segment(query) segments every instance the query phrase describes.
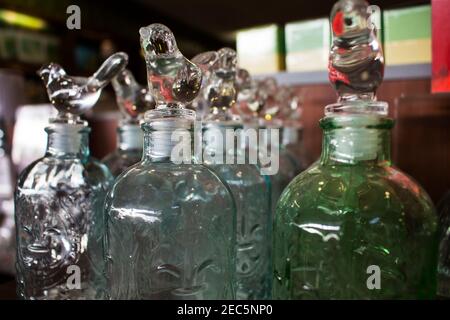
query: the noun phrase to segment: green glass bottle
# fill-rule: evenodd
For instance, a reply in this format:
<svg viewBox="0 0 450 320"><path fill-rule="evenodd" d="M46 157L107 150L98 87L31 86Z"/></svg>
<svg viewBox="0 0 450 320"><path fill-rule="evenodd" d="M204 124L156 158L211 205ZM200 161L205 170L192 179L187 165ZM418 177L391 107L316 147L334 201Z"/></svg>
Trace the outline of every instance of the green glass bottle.
<svg viewBox="0 0 450 320"><path fill-rule="evenodd" d="M331 15L334 37L329 69L331 82L339 93L339 102L326 107L325 116L320 123L324 133L321 159L295 178L285 190L278 202L274 226L274 272L273 295L274 299L402 299L433 298L436 292L437 230L437 216L429 196L413 179L392 166L390 154L390 131L393 126L393 120L387 117L387 103L375 101L375 92L383 78L383 56L368 14L366 0L340 0L335 6Z"/></svg>

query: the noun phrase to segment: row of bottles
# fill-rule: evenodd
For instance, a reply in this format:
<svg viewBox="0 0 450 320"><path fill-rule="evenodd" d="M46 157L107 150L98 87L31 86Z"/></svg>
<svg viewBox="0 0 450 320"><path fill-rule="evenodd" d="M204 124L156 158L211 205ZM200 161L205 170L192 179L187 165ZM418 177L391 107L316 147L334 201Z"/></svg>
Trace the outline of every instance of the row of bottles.
<svg viewBox="0 0 450 320"><path fill-rule="evenodd" d="M163 25L153 24L138 30L147 68L148 87L138 84L126 66L129 58L123 53L113 54L90 78L70 77L58 64L50 64L39 71L51 102L58 112L47 128L48 144L45 156L29 165L20 175L15 196L18 294L25 299L290 299L433 298L436 292L438 241L438 217L426 192L411 178L392 166L390 156L390 131L394 122L387 117L388 104L376 100L376 91L383 79L384 69L383 53L364 0L338 0L331 14L334 38L329 67L330 80L338 95L337 103L327 106L320 125L324 131L322 155L312 166L301 145L300 101L291 88L277 85L274 79L255 80L238 65L235 51L228 48L202 53L189 61L179 50L172 32ZM100 162L90 157L88 145L89 126L80 116L95 105L103 88L112 83L123 118L118 126L118 148ZM444 282L449 280L448 231L442 230L440 273ZM232 143L224 143L222 138L229 136ZM257 144L250 138L256 132ZM449 222L448 214L441 220Z"/></svg>

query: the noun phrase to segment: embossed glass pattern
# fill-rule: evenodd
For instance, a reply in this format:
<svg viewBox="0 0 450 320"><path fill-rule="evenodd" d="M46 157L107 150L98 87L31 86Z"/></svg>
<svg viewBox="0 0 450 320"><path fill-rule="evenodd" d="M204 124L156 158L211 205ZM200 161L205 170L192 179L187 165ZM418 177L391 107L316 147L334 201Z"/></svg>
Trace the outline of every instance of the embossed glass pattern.
<svg viewBox="0 0 450 320"><path fill-rule="evenodd" d="M87 143L88 127L63 124L48 127L49 141L46 155L28 166L19 177L15 198L16 208L17 266L18 296L25 299L90 299L101 297L101 292L96 289L101 288L103 267L102 250L103 216L103 201L112 178L106 167L89 157ZM69 276L79 271L79 287L74 277L70 281Z"/></svg>
<svg viewBox="0 0 450 320"><path fill-rule="evenodd" d="M192 150L194 111L184 109L185 104L191 102L199 92L202 79L201 70L182 55L170 30L163 25L155 24L140 29L141 43L146 55L147 69L150 86L157 102L157 108L146 113L143 127L144 133L144 153L142 161L125 171L115 182L106 200L106 237L105 242L109 295L113 299L234 299L235 269L236 209L230 190L217 175L205 166L196 163L193 154L186 154L179 159L172 151L179 142L182 150ZM181 141L171 139L175 131Z"/></svg>
<svg viewBox="0 0 450 320"><path fill-rule="evenodd" d="M394 122L387 117L388 104L376 101L375 93L382 80L384 67L381 46L376 37L374 27L369 22L367 1L362 0L341 0L336 3L331 16L334 38L330 59L330 79L339 94L338 103L325 107L326 117L320 121L324 134L321 159L295 178L283 193L277 207L274 229L274 273L273 294L276 299L432 299L436 293L436 276L438 239L437 234L438 220L432 203L426 192L410 177L391 165L390 148L390 132Z"/></svg>
<svg viewBox="0 0 450 320"><path fill-rule="evenodd" d="M270 206L270 182L267 177L261 175L257 166L238 159L245 159L245 141L241 141L239 134L242 129L239 118L231 113L231 109L236 101L236 52L228 48L223 48L216 52L209 52L201 54L193 60L200 64L204 65L209 76L202 91L208 112L205 118L203 137L204 147L204 163L222 178L230 188L236 202L237 224L237 243L236 270L237 276L236 295L237 299L266 299L270 297L270 266L269 257L271 244L270 231L272 224ZM223 141L227 136L227 131L233 133L233 141ZM214 56L216 61L211 63Z"/></svg>
<svg viewBox="0 0 450 320"><path fill-rule="evenodd" d="M117 135L118 141L116 150L106 156L102 161L110 170L112 174L116 177L126 169L140 161L142 157L143 139L143 135L139 124L144 113L149 110L155 108L155 102L149 89L138 84L130 71L126 69L121 72L111 81L116 94L116 100L123 117L117 130Z"/></svg>
<svg viewBox="0 0 450 320"><path fill-rule="evenodd" d="M239 151L226 149L208 142L210 137L226 129L236 130L240 127L222 123L219 129L213 125L204 131L206 153L212 157L205 159L205 164L221 177L229 186L236 202L237 222L236 237L237 245L236 268L237 276L236 299L268 299L271 295L270 253L271 241L271 232L272 222L270 206L270 181L267 176L261 176L258 166L249 164L238 164ZM235 164L223 164L220 159L227 155Z"/></svg>
<svg viewBox="0 0 450 320"><path fill-rule="evenodd" d="M107 59L93 76L86 78L68 76L60 65L52 63L41 68L39 73L47 89L48 96L58 113L46 129L48 136L47 150L44 157L33 162L20 174L15 195L15 214L17 245L17 291L20 298L25 299L90 299L104 297L104 275L103 244L104 221L103 206L105 194L113 178L106 167L89 156L87 123L80 119L79 115L92 108L98 99L102 89L127 64L127 56L123 53L116 53Z"/></svg>
<svg viewBox="0 0 450 320"><path fill-rule="evenodd" d="M134 123L132 124L122 124L117 128L118 146L114 151L103 158L102 161L109 169L113 176L116 177L130 167L140 161L142 157L143 139L142 131L139 125Z"/></svg>
<svg viewBox="0 0 450 320"><path fill-rule="evenodd" d="M433 298L435 294L437 242L437 218L431 201L426 193L414 180L391 165L389 152L391 120L378 119L369 123L361 120L356 127L351 117L347 123L337 119L326 118L321 124L325 131L321 159L296 178L283 193L277 207L274 229L274 299L402 299ZM368 158L355 161L348 161L361 154L356 151L336 152L336 145L348 145L353 142L360 144L376 143L377 151ZM366 271L372 265L380 267L381 289L369 289L367 282L371 274Z"/></svg>

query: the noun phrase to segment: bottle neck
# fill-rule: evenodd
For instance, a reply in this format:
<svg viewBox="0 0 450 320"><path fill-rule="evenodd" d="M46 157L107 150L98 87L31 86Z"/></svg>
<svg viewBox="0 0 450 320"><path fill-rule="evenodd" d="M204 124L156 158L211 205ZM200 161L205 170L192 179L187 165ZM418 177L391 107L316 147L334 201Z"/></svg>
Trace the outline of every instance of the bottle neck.
<svg viewBox="0 0 450 320"><path fill-rule="evenodd" d="M138 124L123 124L118 127L117 131L118 141L118 146L119 150L125 151L132 150L142 150L143 144L143 132Z"/></svg>
<svg viewBox="0 0 450 320"><path fill-rule="evenodd" d="M57 157L74 157L83 159L89 157L89 141L88 137L90 130L87 126L79 124L52 123L45 129L48 135L48 141L47 145L46 156Z"/></svg>
<svg viewBox="0 0 450 320"><path fill-rule="evenodd" d="M185 163L188 164L195 162L195 156L199 146L193 144L200 139L194 139L194 134L199 134L194 125L195 119L195 112L190 110L182 109L175 110L171 109L163 109L161 110L151 110L146 115L146 121L142 126L144 133L144 141L143 160L154 162L171 162L177 164Z"/></svg>
<svg viewBox="0 0 450 320"><path fill-rule="evenodd" d="M321 120L321 126L324 130L322 153L320 161L322 165L334 165L339 164L352 165L362 163L377 165L391 164L391 155L390 151L391 135L390 131L393 126L393 120L375 115L348 115L346 116L327 117Z"/></svg>

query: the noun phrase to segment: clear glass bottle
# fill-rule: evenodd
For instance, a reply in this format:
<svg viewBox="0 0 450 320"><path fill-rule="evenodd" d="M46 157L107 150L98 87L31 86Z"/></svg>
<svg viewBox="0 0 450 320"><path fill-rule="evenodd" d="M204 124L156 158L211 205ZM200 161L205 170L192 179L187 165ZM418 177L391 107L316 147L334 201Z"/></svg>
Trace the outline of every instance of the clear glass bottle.
<svg viewBox="0 0 450 320"><path fill-rule="evenodd" d="M277 99L278 86L275 78L265 78L258 82L254 81L246 70L239 69L237 75L237 86L239 90L236 106L236 113L240 114L244 122L244 126L245 130L254 130L258 131L258 145L247 145L249 155L255 150L258 155L259 167L263 169L265 173L270 173L269 177L271 182L271 198L272 212L275 213L275 206L280 196L284 189L295 176L299 170L295 161L291 156L283 143L283 131L282 122L279 118L281 115L281 103ZM277 164L272 163L271 159L277 159Z"/></svg>
<svg viewBox="0 0 450 320"><path fill-rule="evenodd" d="M17 240L17 289L19 297L23 299L91 299L101 297L103 281L102 237L104 226L103 203L108 188L113 178L106 167L89 156L88 139L89 129L85 121L80 120L79 115L92 107L98 99L102 88L126 65L127 57L124 53L116 53L107 60L91 78L69 77L60 66L53 64L41 68L39 73L45 83L50 100L58 111L56 118L51 119L46 131L48 135L48 143L45 155L28 166L20 175L15 195L15 216Z"/></svg>
<svg viewBox="0 0 450 320"><path fill-rule="evenodd" d="M439 249L438 270L438 288L437 292L440 297L444 297L449 298L450 296L450 190L440 202L438 206L438 210L440 219L440 228L439 233L440 245Z"/></svg>
<svg viewBox="0 0 450 320"><path fill-rule="evenodd" d="M144 148L142 160L122 174L115 182L106 199L106 229L105 250L107 263L108 291L111 299L234 299L235 264L236 210L231 192L218 176L205 166L196 163L192 147L195 112L184 108L199 92L202 79L201 71L181 54L171 31L163 25L154 24L140 29L141 44L146 56L148 79L157 104L156 109L147 112L142 126L144 133Z"/></svg>
<svg viewBox="0 0 450 320"><path fill-rule="evenodd" d="M303 142L303 127L299 124L285 123L283 127L282 136L282 147L288 155L295 165L296 171L295 169L296 175L302 172L312 163L311 159L305 150Z"/></svg>
<svg viewBox="0 0 450 320"><path fill-rule="evenodd" d="M116 94L116 100L123 117L117 129L117 136L118 144L116 150L106 156L102 161L110 170L114 177L116 177L128 168L140 161L142 157L143 139L143 135L140 126L142 115L147 111L154 108L155 102L148 89L138 84L133 75L129 70L125 69L112 80L112 84Z"/></svg>
<svg viewBox="0 0 450 320"><path fill-rule="evenodd" d="M263 122L258 126L261 132L258 148L259 159L263 159L267 157L264 154L266 151L262 151L262 148L266 149L270 158L275 156L270 153L276 152L275 157L278 155L278 171L274 174L269 176L271 180L271 199L272 213L275 214L276 205L283 191L295 177L298 169L294 160L282 143L283 137L283 130L280 123L275 121ZM271 162L267 165L275 168ZM265 167L262 161L260 162L262 167ZM278 132L275 135L274 131Z"/></svg>
<svg viewBox="0 0 450 320"><path fill-rule="evenodd" d="M294 159L285 147L283 143L284 136L284 129L282 119L282 114L284 101L280 101L278 92L280 91L275 78L266 78L261 81L258 86L258 98L262 106L259 110L259 118L260 140L258 144L258 153L261 160L261 167L265 166L264 160L266 152L269 158L274 157L270 154L275 151L275 155L278 159L278 171L274 174L270 176L272 183L272 197L271 201L273 215L275 212L276 205L283 191L294 178L300 169ZM273 166L272 162L267 164Z"/></svg>
<svg viewBox="0 0 450 320"><path fill-rule="evenodd" d="M276 95L276 100L279 105L280 111L279 110L280 115L278 116L282 121L282 147L294 163L296 168L296 175L304 171L312 162L309 155L305 150L303 143L303 127L301 123L301 116L302 112L301 103L301 99L295 91L291 87L285 86L280 86Z"/></svg>
<svg viewBox="0 0 450 320"><path fill-rule="evenodd" d="M331 18L335 38L330 58L330 79L339 94L339 103L326 107L326 117L319 122L324 131L322 154L320 160L298 176L283 193L277 207L274 229L274 271L273 296L277 299L401 299L434 298L436 291L437 229L437 218L432 202L424 190L410 177L391 165L390 153L390 132L394 122L387 117L387 103L375 101L375 92L382 80L383 72L383 56L367 11L368 4L363 0L340 0L333 9Z"/></svg>
<svg viewBox="0 0 450 320"><path fill-rule="evenodd" d="M236 299L268 299L271 294L270 252L272 223L270 205L270 183L267 176L261 175L258 166L246 161L245 144L240 135L243 128L239 117L232 114L231 109L236 99L236 52L228 48L224 48L215 53L218 61L210 67L210 76L203 91L206 108L210 112L205 117L203 134L204 148L203 155L204 163L215 172L228 184L236 201L237 215L237 220L236 293ZM227 135L232 137L232 141L225 141ZM209 52L199 55L202 56L212 54ZM198 55L193 61L200 60Z"/></svg>
<svg viewBox="0 0 450 320"><path fill-rule="evenodd" d="M14 188L14 174L10 154L10 147L8 139L5 121L0 118L0 273L12 275L14 274L15 253L15 237L14 214L14 202L13 198Z"/></svg>

